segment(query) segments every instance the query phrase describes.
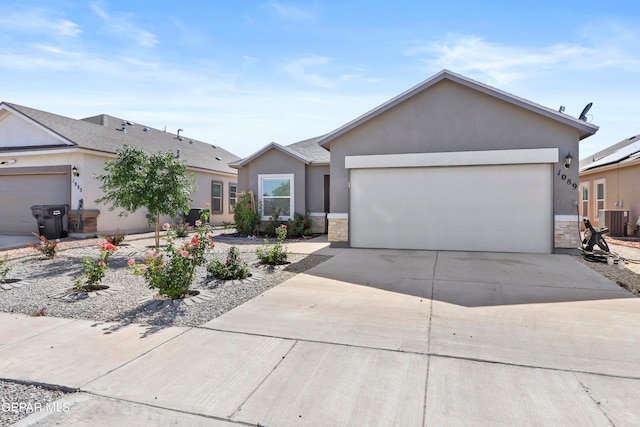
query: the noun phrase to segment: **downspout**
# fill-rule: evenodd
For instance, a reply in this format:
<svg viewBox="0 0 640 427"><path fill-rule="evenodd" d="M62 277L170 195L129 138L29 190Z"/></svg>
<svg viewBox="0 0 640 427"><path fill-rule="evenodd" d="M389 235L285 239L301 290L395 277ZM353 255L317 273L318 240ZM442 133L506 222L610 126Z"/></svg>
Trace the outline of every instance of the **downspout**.
<svg viewBox="0 0 640 427"><path fill-rule="evenodd" d="M82 225L83 207L83 199L80 199L78 203L77 217L76 226L76 231L78 231L82 229Z"/></svg>

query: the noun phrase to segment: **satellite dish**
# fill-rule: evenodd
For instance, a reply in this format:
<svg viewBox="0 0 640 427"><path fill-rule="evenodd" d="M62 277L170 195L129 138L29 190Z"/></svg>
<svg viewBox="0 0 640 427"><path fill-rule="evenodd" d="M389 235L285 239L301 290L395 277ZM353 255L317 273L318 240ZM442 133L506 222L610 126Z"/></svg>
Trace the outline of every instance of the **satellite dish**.
<svg viewBox="0 0 640 427"><path fill-rule="evenodd" d="M586 122L587 120L587 119L586 115L592 106L593 103L591 102L587 104L581 113L578 119Z"/></svg>

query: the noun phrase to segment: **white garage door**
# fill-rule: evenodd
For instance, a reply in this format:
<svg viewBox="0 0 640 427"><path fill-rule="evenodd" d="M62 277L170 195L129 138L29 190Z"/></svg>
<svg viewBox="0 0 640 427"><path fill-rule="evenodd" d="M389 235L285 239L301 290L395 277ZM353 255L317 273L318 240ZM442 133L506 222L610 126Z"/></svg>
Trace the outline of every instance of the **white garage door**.
<svg viewBox="0 0 640 427"><path fill-rule="evenodd" d="M0 175L0 234L15 235L27 235L38 230L36 219L32 216L31 205L54 204L70 204L70 186L69 175L65 173L41 175L35 174L13 175Z"/></svg>
<svg viewBox="0 0 640 427"><path fill-rule="evenodd" d="M509 252L548 253L552 251L552 173L550 164L528 164L524 165L486 165L478 166L351 169L350 210L350 237L351 247Z"/></svg>

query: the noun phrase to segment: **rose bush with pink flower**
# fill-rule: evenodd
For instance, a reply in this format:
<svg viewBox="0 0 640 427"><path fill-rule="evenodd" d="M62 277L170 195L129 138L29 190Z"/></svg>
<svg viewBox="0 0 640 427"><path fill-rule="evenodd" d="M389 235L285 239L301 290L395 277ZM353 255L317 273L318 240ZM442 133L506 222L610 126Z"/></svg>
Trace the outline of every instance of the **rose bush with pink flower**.
<svg viewBox="0 0 640 427"><path fill-rule="evenodd" d="M100 284L106 274L109 260L113 252L118 250L117 246L109 242L99 244L101 251L98 260L94 262L90 257L84 257L83 262L85 269L81 276L76 281L74 287L75 290L84 290L89 291L101 288Z"/></svg>
<svg viewBox="0 0 640 427"><path fill-rule="evenodd" d="M260 221L260 216L258 207L254 204L252 202L254 195L250 192L237 193L237 202L233 207L235 228L237 232L248 235L252 235L257 231L257 227Z"/></svg>
<svg viewBox="0 0 640 427"><path fill-rule="evenodd" d="M281 265L287 263L288 255L287 249L283 244L283 243L287 236L287 225L281 225L275 230L277 238L275 244L271 245L266 238L263 246L256 249L256 254L260 263L270 265Z"/></svg>
<svg viewBox="0 0 640 427"><path fill-rule="evenodd" d="M196 268L204 263L207 249L211 247L207 235L210 231L210 227L206 213L202 213L200 224L195 230L195 236L189 241L183 243L179 246L174 245L173 227L168 229L166 238L167 244L161 253L155 252L148 253L143 264L138 264L133 260L129 260L128 267L136 274L143 275L151 289L158 289L159 294L166 296L172 299L178 299L186 296L193 281Z"/></svg>
<svg viewBox="0 0 640 427"><path fill-rule="evenodd" d="M244 279L252 275L248 266L247 263L240 259L239 250L233 245L228 252L224 263L217 259L213 259L207 266L207 272L209 277L219 280L231 280Z"/></svg>

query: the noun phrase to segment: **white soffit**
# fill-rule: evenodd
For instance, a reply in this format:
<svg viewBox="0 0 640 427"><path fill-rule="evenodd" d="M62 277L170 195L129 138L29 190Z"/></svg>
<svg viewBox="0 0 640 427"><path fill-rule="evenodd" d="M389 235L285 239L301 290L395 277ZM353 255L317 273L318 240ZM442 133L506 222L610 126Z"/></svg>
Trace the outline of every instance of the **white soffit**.
<svg viewBox="0 0 640 427"><path fill-rule="evenodd" d="M425 153L388 154L384 155L362 155L345 157L345 168L350 169L381 168L430 167L457 166L486 165L525 164L548 163L557 163L559 159L559 148L543 148L537 149L495 150Z"/></svg>

